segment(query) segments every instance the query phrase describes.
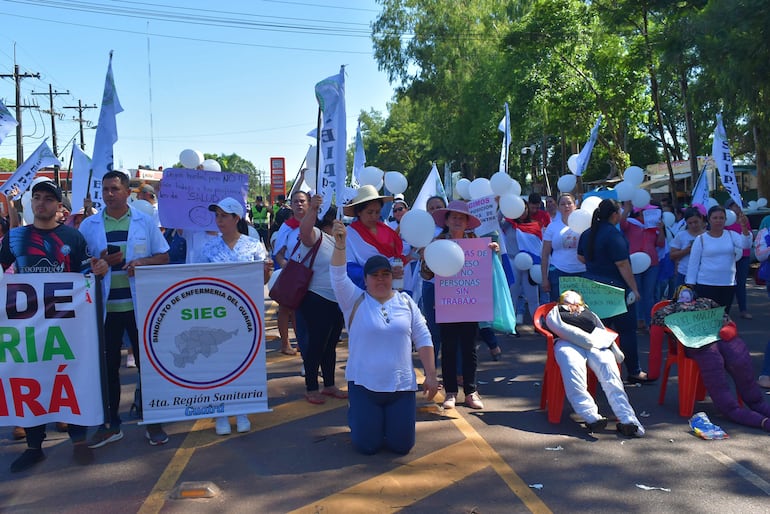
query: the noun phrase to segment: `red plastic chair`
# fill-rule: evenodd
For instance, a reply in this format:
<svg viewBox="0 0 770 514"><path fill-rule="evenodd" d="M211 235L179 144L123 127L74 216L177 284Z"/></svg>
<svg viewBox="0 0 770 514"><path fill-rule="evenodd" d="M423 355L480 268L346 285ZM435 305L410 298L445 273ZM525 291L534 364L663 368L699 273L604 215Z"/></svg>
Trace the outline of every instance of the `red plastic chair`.
<svg viewBox="0 0 770 514"><path fill-rule="evenodd" d="M662 348L662 338L666 337L668 344L668 353L666 358L658 403L663 406L665 397L670 370L675 363L678 367L678 389L679 411L680 416L688 418L693 415L695 402L705 400L706 391L697 363L685 355L684 347L667 327L662 327L662 330L650 328L650 378L657 378L660 371L660 367ZM653 317L658 310L668 305L671 300L663 300L654 305L651 312ZM657 363L656 367L653 363Z"/></svg>
<svg viewBox="0 0 770 514"><path fill-rule="evenodd" d="M547 357L541 389L541 396L540 409L546 410L548 421L557 425L561 420L564 402L566 395L559 366L554 356L554 334L546 327L545 318L557 303L551 302L538 307L534 315L533 323L535 330L546 338L547 346ZM591 395L595 395L598 380L593 371L588 368L588 389Z"/></svg>

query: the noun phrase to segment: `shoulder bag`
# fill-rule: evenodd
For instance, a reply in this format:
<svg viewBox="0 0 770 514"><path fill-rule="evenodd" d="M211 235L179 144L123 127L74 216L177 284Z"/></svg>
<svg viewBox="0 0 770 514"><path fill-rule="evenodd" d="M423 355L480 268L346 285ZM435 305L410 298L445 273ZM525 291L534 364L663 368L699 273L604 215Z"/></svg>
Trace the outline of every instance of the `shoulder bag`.
<svg viewBox="0 0 770 514"><path fill-rule="evenodd" d="M277 302L281 306L294 310L298 309L302 302L308 290L313 274L313 264L322 241L323 235L321 235L311 249L301 261L289 260L286 265L282 270L275 283L269 292L269 297ZM298 248L300 243L299 241L292 251L292 255ZM305 265L309 258L309 265Z"/></svg>

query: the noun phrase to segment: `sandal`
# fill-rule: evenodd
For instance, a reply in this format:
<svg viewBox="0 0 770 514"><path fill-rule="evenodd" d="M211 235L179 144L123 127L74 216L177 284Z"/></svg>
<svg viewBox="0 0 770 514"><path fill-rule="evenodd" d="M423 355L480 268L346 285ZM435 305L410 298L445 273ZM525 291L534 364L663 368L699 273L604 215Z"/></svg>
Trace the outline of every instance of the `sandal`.
<svg viewBox="0 0 770 514"><path fill-rule="evenodd" d="M636 375L628 375L627 380L628 384L651 384L656 380L648 378L647 372L641 371Z"/></svg>
<svg viewBox="0 0 770 514"><path fill-rule="evenodd" d="M330 388L324 388L321 392L322 395L327 396L338 399L348 399L348 393L339 389L336 387L332 387Z"/></svg>
<svg viewBox="0 0 770 514"><path fill-rule="evenodd" d="M308 402L312 404L319 405L324 404L326 401L324 397L317 391L306 392L305 397Z"/></svg>
<svg viewBox="0 0 770 514"><path fill-rule="evenodd" d="M495 361L499 361L501 356L502 352L501 348L498 346L490 349L490 354L494 362Z"/></svg>

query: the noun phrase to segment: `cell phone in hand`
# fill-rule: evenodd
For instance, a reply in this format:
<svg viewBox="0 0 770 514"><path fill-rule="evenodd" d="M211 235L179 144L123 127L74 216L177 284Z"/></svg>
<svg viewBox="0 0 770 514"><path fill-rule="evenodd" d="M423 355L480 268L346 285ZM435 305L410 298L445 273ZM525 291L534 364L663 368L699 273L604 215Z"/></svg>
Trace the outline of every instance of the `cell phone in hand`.
<svg viewBox="0 0 770 514"><path fill-rule="evenodd" d="M112 254L118 253L120 251L120 247L116 245L108 244L107 247L107 253L111 255Z"/></svg>

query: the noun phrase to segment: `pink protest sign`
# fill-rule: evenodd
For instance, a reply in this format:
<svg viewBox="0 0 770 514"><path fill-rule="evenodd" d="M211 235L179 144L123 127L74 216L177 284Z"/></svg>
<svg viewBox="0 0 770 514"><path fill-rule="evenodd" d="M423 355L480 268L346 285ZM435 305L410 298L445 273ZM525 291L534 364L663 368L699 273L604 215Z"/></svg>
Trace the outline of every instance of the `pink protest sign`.
<svg viewBox="0 0 770 514"><path fill-rule="evenodd" d="M474 238L453 240L462 247L465 253L465 264L459 273L451 277L435 276L435 299L436 319L437 323L476 321L492 321L494 316L492 278L492 251L488 248L491 238Z"/></svg>

